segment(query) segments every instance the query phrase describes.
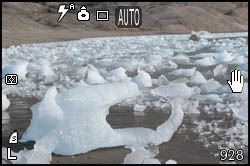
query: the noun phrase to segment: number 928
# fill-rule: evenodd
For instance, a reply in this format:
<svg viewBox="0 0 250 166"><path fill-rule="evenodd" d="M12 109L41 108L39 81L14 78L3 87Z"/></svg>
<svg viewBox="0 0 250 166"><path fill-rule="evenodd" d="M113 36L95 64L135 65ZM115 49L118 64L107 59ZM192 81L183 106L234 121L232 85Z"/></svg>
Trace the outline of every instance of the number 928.
<svg viewBox="0 0 250 166"><path fill-rule="evenodd" d="M221 149L220 152L220 160L223 161L227 160L228 159L229 161L233 161L237 160L238 161L242 161L244 158L243 150L239 149L236 150L236 151L233 149L228 149L230 150L225 149Z"/></svg>

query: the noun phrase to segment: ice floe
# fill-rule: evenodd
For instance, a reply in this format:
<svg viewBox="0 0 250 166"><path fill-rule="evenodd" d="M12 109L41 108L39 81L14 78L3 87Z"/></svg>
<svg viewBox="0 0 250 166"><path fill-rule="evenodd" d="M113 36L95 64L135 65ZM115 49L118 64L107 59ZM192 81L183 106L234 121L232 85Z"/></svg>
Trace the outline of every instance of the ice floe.
<svg viewBox="0 0 250 166"><path fill-rule="evenodd" d="M152 80L150 75L146 72L142 70L138 69L138 74L134 77L133 77L132 81L134 81L138 86L143 87L151 87L152 85Z"/></svg>
<svg viewBox="0 0 250 166"><path fill-rule="evenodd" d="M190 83L195 84L203 84L207 82L206 78L198 71L195 71L194 75L191 77Z"/></svg>
<svg viewBox="0 0 250 166"><path fill-rule="evenodd" d="M178 163L174 160L170 159L169 160L164 163L166 164L176 164Z"/></svg>
<svg viewBox="0 0 250 166"><path fill-rule="evenodd" d="M88 84L101 84L105 83L105 82L104 78L96 71L92 71L90 69L87 74L87 76L85 82Z"/></svg>
<svg viewBox="0 0 250 166"><path fill-rule="evenodd" d="M189 69L177 69L173 71L168 73L168 75L181 76L191 77L194 73L196 69L196 67Z"/></svg>
<svg viewBox="0 0 250 166"><path fill-rule="evenodd" d="M222 86L221 85L218 81L217 81L212 78L213 79L209 79L206 83L202 84L200 88L202 93L210 93L215 91Z"/></svg>
<svg viewBox="0 0 250 166"><path fill-rule="evenodd" d="M10 101L8 99L5 94L2 94L2 111L6 110L9 106L10 105Z"/></svg>
<svg viewBox="0 0 250 166"><path fill-rule="evenodd" d="M222 64L218 65L214 68L213 72L215 77L216 76L222 75L226 73L228 68L228 65Z"/></svg>
<svg viewBox="0 0 250 166"><path fill-rule="evenodd" d="M192 88L188 87L185 83L169 83L169 84L165 86L161 86L154 89L152 89L152 94L164 97L176 97L178 96L183 97L187 97L187 98L196 93L195 90L197 88Z"/></svg>
<svg viewBox="0 0 250 166"><path fill-rule="evenodd" d="M23 80L27 77L25 77L27 73L27 67L29 63L29 62L21 60L17 62L16 63L7 65L3 65L2 74L2 79L4 78L6 74L14 74L18 75L18 79Z"/></svg>
<svg viewBox="0 0 250 166"><path fill-rule="evenodd" d="M205 57L201 59L195 61L194 64L198 66L212 66L216 64L216 60L211 56L207 57Z"/></svg>
<svg viewBox="0 0 250 166"><path fill-rule="evenodd" d="M119 68L112 70L105 75L105 79L110 81L112 82L116 82L124 80L128 80L132 79L128 77L126 73L126 70L124 68L120 67Z"/></svg>

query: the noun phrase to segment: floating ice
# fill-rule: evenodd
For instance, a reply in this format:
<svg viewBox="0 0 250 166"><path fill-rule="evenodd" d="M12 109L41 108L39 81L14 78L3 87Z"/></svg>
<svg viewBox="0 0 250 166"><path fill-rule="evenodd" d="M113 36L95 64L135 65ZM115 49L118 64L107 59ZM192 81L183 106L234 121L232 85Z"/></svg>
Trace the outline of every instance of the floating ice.
<svg viewBox="0 0 250 166"><path fill-rule="evenodd" d="M230 107L236 116L241 119L247 121L248 119L248 107L246 106L232 106Z"/></svg>
<svg viewBox="0 0 250 166"><path fill-rule="evenodd" d="M220 95L214 94L209 94L205 95L198 95L194 97L195 99L200 100L202 101L207 100L213 103L222 103L223 101L223 99L218 96Z"/></svg>
<svg viewBox="0 0 250 166"><path fill-rule="evenodd" d="M105 79L111 81L111 82L115 82L125 80L129 80L131 79L127 76L126 71L123 67L119 67L119 68L113 70L109 72L105 75Z"/></svg>
<svg viewBox="0 0 250 166"><path fill-rule="evenodd" d="M3 65L2 78L2 79L6 77L4 76L7 74L16 74L18 75L18 79L20 80L24 80L27 72L27 67L29 63L27 61L19 60L17 63L8 65L4 67Z"/></svg>
<svg viewBox="0 0 250 166"><path fill-rule="evenodd" d="M190 80L184 77L185 78L178 78L170 82L173 83L182 83L187 84Z"/></svg>
<svg viewBox="0 0 250 166"><path fill-rule="evenodd" d="M221 85L218 81L217 81L212 78L213 79L209 79L205 84L202 84L200 88L202 93L208 93L213 92L222 86Z"/></svg>
<svg viewBox="0 0 250 166"><path fill-rule="evenodd" d="M133 76L132 82L133 80L138 86L143 87L151 87L152 85L152 80L150 75L146 72L139 69L138 72L138 76L137 74L134 78Z"/></svg>
<svg viewBox="0 0 250 166"><path fill-rule="evenodd" d="M179 99L175 99L172 104L172 112L168 121L157 127L156 131L146 128L141 127L120 129L112 129L105 119L108 114L108 109L110 106L128 98L135 97L138 93L138 89L136 84L132 82L123 82L119 83L87 86L85 87L78 87L62 91L61 93L57 94L55 87L49 89L43 100L32 107L33 116L30 125L22 137L21 141L35 140L37 142L41 142L37 146L44 150L37 151L36 148L29 153L34 153L33 156L41 155L41 153L51 154L53 152L58 154L69 155L84 153L100 147L108 147L124 145L138 145L145 146L151 142L156 145L169 140L182 122L183 116L182 108L180 104ZM30 156L30 154L26 152L22 154L27 158L26 154ZM51 144L53 144L48 149L46 147Z"/></svg>
<svg viewBox="0 0 250 166"><path fill-rule="evenodd" d="M197 101L189 102L186 109L187 114L188 113L198 113L199 115L200 111L198 109L199 104L199 100L195 100Z"/></svg>
<svg viewBox="0 0 250 166"><path fill-rule="evenodd" d="M170 60L178 62L189 62L190 60L187 56L186 54L178 54L178 55L171 57L169 57Z"/></svg>
<svg viewBox="0 0 250 166"><path fill-rule="evenodd" d="M217 62L228 62L232 60L232 58L233 60L235 56L233 56L233 54L229 52L228 53L225 49L225 51L220 52L222 53L216 54L215 58Z"/></svg>
<svg viewBox="0 0 250 166"><path fill-rule="evenodd" d="M137 104L134 106L134 111L142 112L143 111L146 109L146 106Z"/></svg>
<svg viewBox="0 0 250 166"><path fill-rule="evenodd" d="M8 99L5 94L2 94L2 111L6 110L9 106L10 105L10 101Z"/></svg>
<svg viewBox="0 0 250 166"><path fill-rule="evenodd" d="M158 84L159 86L168 84L169 82L169 81L166 76L165 76L161 74L158 79Z"/></svg>
<svg viewBox="0 0 250 166"><path fill-rule="evenodd" d="M96 71L93 71L89 70L87 74L87 77L85 81L87 84L101 84L105 83L105 82L104 78Z"/></svg>
<svg viewBox="0 0 250 166"><path fill-rule="evenodd" d="M153 55L155 54L151 55L146 58L146 62L147 64L156 65L160 65L161 61L162 61L162 57L159 55Z"/></svg>
<svg viewBox="0 0 250 166"><path fill-rule="evenodd" d="M178 96L183 97L187 97L187 98L194 94L195 93L195 89L193 88L188 87L186 84L182 83L172 83L173 82L169 83L169 84L165 86L161 86L154 89L152 89L152 94L164 97L176 97Z"/></svg>
<svg viewBox="0 0 250 166"><path fill-rule="evenodd" d="M36 63L32 64L29 64L28 69L29 67L29 71L32 71L30 72L37 71L35 72L36 76L40 77L44 76L49 77L54 75L54 73L50 66L50 62L44 59L39 59Z"/></svg>
<svg viewBox="0 0 250 166"><path fill-rule="evenodd" d="M235 58L228 62L228 64L230 64L239 65L244 64L248 62L248 59L243 56L236 56Z"/></svg>
<svg viewBox="0 0 250 166"><path fill-rule="evenodd" d="M144 160L142 164L161 164L159 160L155 158L148 158L144 159Z"/></svg>
<svg viewBox="0 0 250 166"><path fill-rule="evenodd" d="M197 70L191 78L190 83L195 84L203 84L207 82L206 78Z"/></svg>
<svg viewBox="0 0 250 166"><path fill-rule="evenodd" d="M228 68L228 65L223 64L219 64L221 65L216 66L213 71L215 77L216 76L222 75L226 73Z"/></svg>
<svg viewBox="0 0 250 166"><path fill-rule="evenodd" d="M243 64L245 65L242 65L236 68L239 70L242 70L248 72L248 64Z"/></svg>
<svg viewBox="0 0 250 166"><path fill-rule="evenodd" d="M160 163L158 159L152 158L155 156L159 153L159 151L158 147L151 143L150 143L147 150L145 147L139 146L127 146L127 148L129 148L133 151L129 154L127 154L124 160L123 164L156 164L160 164Z"/></svg>
<svg viewBox="0 0 250 166"><path fill-rule="evenodd" d="M195 61L194 64L198 66L211 66L216 64L216 62L214 58L210 56L208 57L206 57Z"/></svg>
<svg viewBox="0 0 250 166"><path fill-rule="evenodd" d="M16 86L6 86L3 81L2 87L6 94L12 93L21 96L29 95L37 97L44 97L43 101L32 107L34 116L30 127L25 133L24 141L36 138L35 150L23 150L18 153L18 160L14 163L49 163L52 152L67 155L83 153L98 148L125 145L139 146L145 148L150 141L157 145L169 140L183 120L183 110L187 113L199 113L199 103L211 104L204 109L215 109L220 112L232 113L237 117L235 126L231 127L232 133L226 128L227 138L222 134L220 128L212 127L212 122L201 123L200 134L207 126L223 139L230 138L229 141L224 142L226 146L242 147L248 144L248 119L245 120L248 95L248 82L247 78L248 72L248 46L243 39L236 40L239 36L248 37L248 33L221 33L217 34L210 34L196 42L188 40L190 35L165 35L133 37L117 37L79 40L79 41L24 45L2 48L3 70L13 70L15 65L24 60L29 63L25 71L25 64L18 67L22 70L20 76L25 78ZM156 131L146 128L139 127L135 128L112 129L106 121L109 106L120 102L143 106L147 106L151 104L162 109L171 106L166 100L172 101L173 97L175 102L170 102L172 106L172 113L168 121L157 127ZM136 84L126 80L126 71L132 74L138 68L153 73L152 77L159 74L165 74L154 80L154 86L160 85L158 90L146 88L140 89L140 96L134 100L135 92L139 92ZM241 94L233 94L226 81L228 75L223 74L223 66L228 64L228 69L234 67L242 71L245 83ZM223 64L217 66L215 70L210 69L201 73L208 79L214 76L225 75L221 78L217 78L226 80L222 86L217 82L203 80L201 76L192 68L194 60L199 65ZM101 85L92 85L91 81L86 84L81 80L87 80L88 71L96 72L92 78ZM172 81L168 81L166 71L177 68L178 64L184 64L183 68L189 69L179 69L171 72L175 77L169 77ZM192 81L200 85L202 93L213 93L199 96L200 89L196 87L189 87L182 83L192 83ZM157 159L150 157L144 159L142 163L158 163ZM188 99L183 103L174 99L179 96L183 96ZM238 37L234 39L206 40L222 37ZM151 82L143 75L140 84ZM61 91L57 94L55 89L47 89L53 84ZM238 106L231 109L224 101L235 105L239 102ZM208 52L211 48L211 53L196 54L196 52ZM210 62L203 59L196 59L210 57ZM136 106L134 110L143 110L143 109ZM145 112L134 111L137 115ZM112 72L105 72L111 69L116 69ZM197 67L201 72L204 68ZM205 145L211 143L203 141ZM52 75L52 79L46 79ZM185 77L191 77L190 81ZM7 110L1 113L9 113ZM3 114L3 118L9 118ZM46 96L43 94L48 90ZM143 98L143 105L140 99ZM101 77L105 75L105 80ZM154 91L158 93L149 93ZM65 88L73 88L68 90ZM39 127L35 127L39 123Z"/></svg>
<svg viewBox="0 0 250 166"><path fill-rule="evenodd" d="M167 74L177 76L182 76L191 77L194 73L196 69L196 67L189 69L177 69Z"/></svg>
<svg viewBox="0 0 250 166"><path fill-rule="evenodd" d="M164 163L166 164L176 164L178 163L174 160L170 159L169 160Z"/></svg>
<svg viewBox="0 0 250 166"><path fill-rule="evenodd" d="M63 112L60 107L61 106L58 106L55 100L55 96L57 95L57 91L55 87L51 87L47 92L44 98L40 103L33 105L31 109L33 115L31 121L31 125L28 127L27 132L24 133L23 138L25 138L30 137L29 134L30 133L34 134L31 137L34 140L38 140L44 136L52 130L60 126L64 118L64 116Z"/></svg>

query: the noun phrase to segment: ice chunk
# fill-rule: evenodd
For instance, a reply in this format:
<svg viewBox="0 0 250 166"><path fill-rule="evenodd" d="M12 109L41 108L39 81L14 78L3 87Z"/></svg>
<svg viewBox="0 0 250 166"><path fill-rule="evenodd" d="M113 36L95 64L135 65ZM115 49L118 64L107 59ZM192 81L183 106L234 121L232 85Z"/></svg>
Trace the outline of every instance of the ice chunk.
<svg viewBox="0 0 250 166"><path fill-rule="evenodd" d="M16 74L18 75L18 79L20 80L24 80L27 72L27 67L29 63L26 61L20 60L16 63L11 65L11 64L7 66L3 67L2 75L2 79L6 77L4 76L7 74Z"/></svg>
<svg viewBox="0 0 250 166"><path fill-rule="evenodd" d="M243 106L245 105L241 106L232 106L230 107L234 113L237 117L243 120L248 121L248 106Z"/></svg>
<svg viewBox="0 0 250 166"><path fill-rule="evenodd" d="M146 108L146 106L137 104L135 105L134 106L134 111L143 112Z"/></svg>
<svg viewBox="0 0 250 166"><path fill-rule="evenodd" d="M195 84L203 84L207 82L206 78L197 70L191 78L190 83Z"/></svg>
<svg viewBox="0 0 250 166"><path fill-rule="evenodd" d="M82 80L78 82L74 85L77 87L78 86L90 86L87 84Z"/></svg>
<svg viewBox="0 0 250 166"><path fill-rule="evenodd" d="M43 60L39 66L41 68L37 69L37 73L35 73L39 76L46 76L47 77L55 75L54 74L53 70L51 69L50 64L48 61L44 60Z"/></svg>
<svg viewBox="0 0 250 166"><path fill-rule="evenodd" d="M242 70L248 72L248 64L243 64L245 65L242 65L237 68L238 70Z"/></svg>
<svg viewBox="0 0 250 166"><path fill-rule="evenodd" d="M164 97L178 97L176 96L187 97L187 98L189 97L194 93L193 88L188 87L186 84L182 83L172 83L173 82L169 83L169 84L165 86L161 86L151 90L152 94Z"/></svg>
<svg viewBox="0 0 250 166"><path fill-rule="evenodd" d="M170 159L169 160L164 163L166 164L176 164L178 163L174 160Z"/></svg>
<svg viewBox="0 0 250 166"><path fill-rule="evenodd" d="M189 69L177 69L167 74L177 76L182 76L191 77L194 73L196 69L196 67Z"/></svg>
<svg viewBox="0 0 250 166"><path fill-rule="evenodd" d="M167 68L171 69L175 69L179 66L177 64L170 60L169 59L168 64L171 66L167 66Z"/></svg>
<svg viewBox="0 0 250 166"><path fill-rule="evenodd" d="M123 67L119 67L119 68L112 70L105 75L105 79L111 81L111 82L115 82L123 80L129 80L131 79L127 76L126 71Z"/></svg>
<svg viewBox="0 0 250 166"><path fill-rule="evenodd" d="M208 94L206 95L198 95L194 97L195 99L203 101L207 100L214 103L222 103L223 101L223 99L218 96L220 95L214 94Z"/></svg>
<svg viewBox="0 0 250 166"><path fill-rule="evenodd" d="M211 66L216 64L216 62L214 58L210 56L208 57L206 57L195 61L194 64L198 66Z"/></svg>
<svg viewBox="0 0 250 166"><path fill-rule="evenodd" d="M173 83L182 83L187 84L190 80L184 77L185 78L178 78L170 82Z"/></svg>
<svg viewBox="0 0 250 166"><path fill-rule="evenodd" d="M129 148L133 151L129 154L127 154L124 160L123 164L142 164L159 163L159 160L152 158L155 156L159 153L159 148L158 150L157 146L154 146L156 149L153 150L144 148L145 147L140 146L136 145L138 146L127 146L127 148Z"/></svg>
<svg viewBox="0 0 250 166"><path fill-rule="evenodd" d="M209 79L205 84L202 84L200 88L201 88L201 92L204 93L208 93L213 92L222 86L221 85L218 81L217 81L212 78L213 79Z"/></svg>
<svg viewBox="0 0 250 166"><path fill-rule="evenodd" d="M232 55L232 53L228 52L225 50L224 51L220 52L222 53L216 54L215 58L217 62L228 62L232 60L232 58L233 60L235 56Z"/></svg>
<svg viewBox="0 0 250 166"><path fill-rule="evenodd" d="M197 101L190 102L188 103L186 111L188 113L195 113L199 114L200 112L198 109L199 104L199 100L195 100Z"/></svg>
<svg viewBox="0 0 250 166"><path fill-rule="evenodd" d="M172 136L182 122L183 118L183 111L180 103L180 99L175 99L172 103L172 112L169 119L161 125L157 127L156 131L148 128L144 128L140 127L132 128L114 129L107 123L106 118L110 106L129 98L134 97L139 94L137 85L135 83L128 81L124 81L126 82L80 87L65 90L56 95L56 89L53 87L47 92L44 99L39 103L32 107L33 115L30 125L22 137L22 141L33 140L37 142L41 142L40 146L49 154L52 152L59 154L68 155L83 153L101 147L108 147L124 145L136 145L145 146L151 142L156 145L169 141ZM59 110L60 108L63 112L63 116L60 115ZM54 146L49 146L49 150L46 147L51 144ZM63 118L63 123L60 122L62 116ZM39 110L43 107L42 111ZM43 117L46 117L45 121ZM35 148L34 151L38 151Z"/></svg>
<svg viewBox="0 0 250 166"><path fill-rule="evenodd" d="M214 75L215 76L222 75L226 73L228 68L228 65L223 64L219 64L221 65L216 66L213 71Z"/></svg>
<svg viewBox="0 0 250 166"><path fill-rule="evenodd" d="M187 56L186 54L178 54L178 55L171 57L169 57L170 60L178 62L189 62L190 60Z"/></svg>
<svg viewBox="0 0 250 166"><path fill-rule="evenodd" d="M48 133L50 131L60 126L62 121L63 121L64 117L63 113L61 109L57 104L55 100L55 95L56 97L57 93L56 87L51 87L47 92L44 98L40 103L36 104L31 107L32 113L33 115L31 120L31 124L23 135L22 140L23 138L26 142L28 140L24 138L29 138L32 140L38 140Z"/></svg>
<svg viewBox="0 0 250 166"><path fill-rule="evenodd" d="M2 94L2 111L6 110L9 106L10 105L10 101L8 99L5 94Z"/></svg>
<svg viewBox="0 0 250 166"><path fill-rule="evenodd" d="M161 74L158 79L158 84L159 86L168 84L169 82L169 81L166 76L165 76Z"/></svg>
<svg viewBox="0 0 250 166"><path fill-rule="evenodd" d="M155 158L148 158L144 159L144 160L142 164L161 164L159 160Z"/></svg>
<svg viewBox="0 0 250 166"><path fill-rule="evenodd" d="M235 58L228 62L228 64L232 64L239 65L247 63L248 59L243 56L236 56Z"/></svg>
<svg viewBox="0 0 250 166"><path fill-rule="evenodd" d="M41 138L43 139L38 140L34 146L34 149L30 150L25 149L20 151L19 153L11 153L16 156L17 156L17 160L13 160L13 163L16 164L50 164L51 159L52 161L52 157L51 153L53 150L54 149L56 140L54 140L51 136L56 133L54 133L49 136Z"/></svg>
<svg viewBox="0 0 250 166"><path fill-rule="evenodd" d="M138 70L138 76L137 74L134 78L133 76L132 82L133 80L138 86L143 87L150 87L152 86L152 82L151 77L147 72L140 70Z"/></svg>
<svg viewBox="0 0 250 166"><path fill-rule="evenodd" d="M159 55L151 55L146 58L146 63L148 64L155 65L159 65L161 63L162 59L163 58Z"/></svg>
<svg viewBox="0 0 250 166"><path fill-rule="evenodd" d="M85 81L87 84L101 84L105 83L105 81L103 77L98 73L100 72L94 71L89 70L87 74L87 77Z"/></svg>

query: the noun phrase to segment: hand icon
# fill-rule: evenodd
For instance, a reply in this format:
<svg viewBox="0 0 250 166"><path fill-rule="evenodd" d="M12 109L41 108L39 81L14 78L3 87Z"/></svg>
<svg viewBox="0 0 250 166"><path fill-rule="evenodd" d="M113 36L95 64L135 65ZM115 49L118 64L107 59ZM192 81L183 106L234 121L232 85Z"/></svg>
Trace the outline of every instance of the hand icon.
<svg viewBox="0 0 250 166"><path fill-rule="evenodd" d="M240 70L236 70L236 69L232 71L231 74L231 81L227 80L229 81L227 81L229 85L232 90L233 93L241 93L243 88L243 77L240 72Z"/></svg>

